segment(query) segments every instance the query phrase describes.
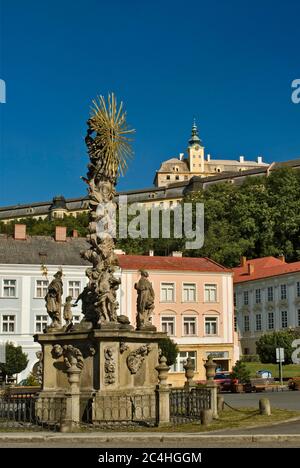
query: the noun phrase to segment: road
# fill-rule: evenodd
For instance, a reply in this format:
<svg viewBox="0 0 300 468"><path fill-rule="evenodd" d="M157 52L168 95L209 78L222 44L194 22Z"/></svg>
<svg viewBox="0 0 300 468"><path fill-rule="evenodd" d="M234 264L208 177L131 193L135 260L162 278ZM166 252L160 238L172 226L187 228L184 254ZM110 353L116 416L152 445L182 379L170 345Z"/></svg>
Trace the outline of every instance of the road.
<svg viewBox="0 0 300 468"><path fill-rule="evenodd" d="M293 410L300 410L300 392L296 391L285 391L283 392L272 392L250 393L243 393L239 394L229 393L224 393L220 394L224 397L225 402L234 407L253 407L258 408L259 399L264 398L270 399L271 407L282 409Z"/></svg>

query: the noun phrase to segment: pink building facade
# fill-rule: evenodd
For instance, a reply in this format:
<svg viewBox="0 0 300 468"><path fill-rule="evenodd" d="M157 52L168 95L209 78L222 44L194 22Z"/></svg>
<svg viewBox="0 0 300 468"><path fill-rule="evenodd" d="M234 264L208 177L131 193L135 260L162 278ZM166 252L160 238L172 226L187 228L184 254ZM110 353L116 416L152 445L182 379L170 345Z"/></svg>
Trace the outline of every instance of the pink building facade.
<svg viewBox="0 0 300 468"><path fill-rule="evenodd" d="M230 370L239 356L237 336L234 330L233 299L233 275L231 270L225 268L206 258L167 257L119 255L119 261L121 270L120 313L127 313L131 323L135 323L137 293L134 287L140 276L139 269L147 270L155 292L155 308L152 322L159 331L165 331L178 345L180 351L176 363L171 369L169 376L169 382L175 386L183 384L185 379L183 366L188 356L193 360L195 369L195 380L205 379L205 371L204 364L209 354L213 354L219 370Z"/></svg>

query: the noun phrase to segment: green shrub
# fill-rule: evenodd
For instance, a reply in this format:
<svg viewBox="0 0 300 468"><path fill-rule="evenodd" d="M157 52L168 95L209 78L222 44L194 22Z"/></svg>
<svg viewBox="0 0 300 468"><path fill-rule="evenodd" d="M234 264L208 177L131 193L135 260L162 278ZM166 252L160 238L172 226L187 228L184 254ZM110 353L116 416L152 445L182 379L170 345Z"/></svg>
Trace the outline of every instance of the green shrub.
<svg viewBox="0 0 300 468"><path fill-rule="evenodd" d="M250 381L250 371L247 367L245 363L240 360L238 360L232 370L232 379L238 379L238 382L243 384L251 382Z"/></svg>
<svg viewBox="0 0 300 468"><path fill-rule="evenodd" d="M167 360L167 364L168 366L172 366L176 361L179 350L177 345L173 340L168 337L159 340L158 345L161 350L163 356L165 356Z"/></svg>
<svg viewBox="0 0 300 468"><path fill-rule="evenodd" d="M7 342L6 345L6 363L0 363L0 370L2 374L4 380L11 378L15 374L22 372L26 368L28 363L27 354L23 353L21 346L15 346L11 343Z"/></svg>
<svg viewBox="0 0 300 468"><path fill-rule="evenodd" d="M260 360L259 355L255 354L249 354L247 355L242 355L240 359L240 361L245 362L260 362Z"/></svg>

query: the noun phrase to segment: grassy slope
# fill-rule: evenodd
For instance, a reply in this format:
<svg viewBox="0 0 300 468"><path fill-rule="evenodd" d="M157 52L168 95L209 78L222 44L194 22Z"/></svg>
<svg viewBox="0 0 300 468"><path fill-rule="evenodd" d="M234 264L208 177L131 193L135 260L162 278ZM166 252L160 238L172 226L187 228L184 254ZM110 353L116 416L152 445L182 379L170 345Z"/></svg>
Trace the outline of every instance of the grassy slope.
<svg viewBox="0 0 300 468"><path fill-rule="evenodd" d="M270 371L271 372L273 377L279 377L279 368L278 364L265 364L254 362L248 362L250 363L246 363L248 369L250 369L251 373L251 377L255 377L256 372L259 370L265 369ZM300 378L300 365L290 364L288 365L284 365L282 366L283 372L283 377L292 377L299 376Z"/></svg>

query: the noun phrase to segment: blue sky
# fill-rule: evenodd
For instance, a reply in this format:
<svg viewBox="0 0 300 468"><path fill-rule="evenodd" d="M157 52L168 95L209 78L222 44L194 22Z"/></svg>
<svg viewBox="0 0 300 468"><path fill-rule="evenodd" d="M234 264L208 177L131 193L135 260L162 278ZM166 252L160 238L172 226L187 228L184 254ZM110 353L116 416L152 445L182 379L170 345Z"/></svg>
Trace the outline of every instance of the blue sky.
<svg viewBox="0 0 300 468"><path fill-rule="evenodd" d="M298 0L281 2L248 0L183 1L171 0L115 0L111 2L100 0L34 0L0 0L0 78L5 80L7 88L7 104L0 104L0 204L4 205L51 199L56 193L72 198L86 193L85 185L80 178L86 171L87 158L84 139L91 100L97 95L114 91L125 103L130 124L136 129L134 145L135 156L125 177L120 179L118 188L124 190L151 186L155 171L162 161L185 151L194 115L207 152L213 157L234 159L241 155L251 160L261 154L267 162L300 158L300 106L291 102L291 82L300 77L300 4Z"/></svg>

